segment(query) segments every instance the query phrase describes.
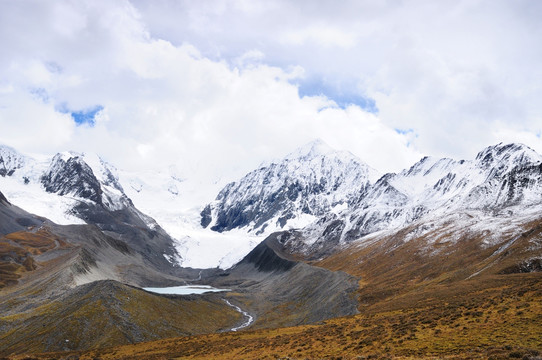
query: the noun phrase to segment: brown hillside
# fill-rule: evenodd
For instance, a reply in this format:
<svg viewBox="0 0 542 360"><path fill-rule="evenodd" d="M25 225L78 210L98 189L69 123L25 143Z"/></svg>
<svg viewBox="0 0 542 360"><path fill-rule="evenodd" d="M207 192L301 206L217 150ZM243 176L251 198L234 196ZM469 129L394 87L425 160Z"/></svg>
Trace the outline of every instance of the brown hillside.
<svg viewBox="0 0 542 360"><path fill-rule="evenodd" d="M341 270L360 278L359 299L360 314L328 320L318 325L216 334L171 339L86 352L41 354L34 357L41 359L59 359L74 355L82 359L375 359L395 358L400 359L540 359L542 351L542 276L536 259L542 258L542 220L536 219L504 232L497 232L501 238L492 245L485 242L490 232L463 231L451 241L446 229L436 229L418 237L407 237L414 229L409 228L362 243L354 244L316 264L332 270Z"/></svg>

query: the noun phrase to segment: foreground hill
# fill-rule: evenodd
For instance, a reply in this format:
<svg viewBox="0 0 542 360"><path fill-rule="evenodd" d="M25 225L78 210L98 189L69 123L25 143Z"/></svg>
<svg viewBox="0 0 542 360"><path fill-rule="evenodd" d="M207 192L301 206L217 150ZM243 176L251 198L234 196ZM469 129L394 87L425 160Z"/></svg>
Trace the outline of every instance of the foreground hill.
<svg viewBox="0 0 542 360"><path fill-rule="evenodd" d="M176 297L153 294L142 290L141 286L173 284L184 284L180 268L175 276L155 266L131 245L106 234L95 225L57 225L43 218L37 217L14 206L0 193L0 221L3 225L0 234L0 355L33 351L84 349L123 344L174 336L208 333L228 329L241 319L241 314L227 304L218 296L200 296Z"/></svg>

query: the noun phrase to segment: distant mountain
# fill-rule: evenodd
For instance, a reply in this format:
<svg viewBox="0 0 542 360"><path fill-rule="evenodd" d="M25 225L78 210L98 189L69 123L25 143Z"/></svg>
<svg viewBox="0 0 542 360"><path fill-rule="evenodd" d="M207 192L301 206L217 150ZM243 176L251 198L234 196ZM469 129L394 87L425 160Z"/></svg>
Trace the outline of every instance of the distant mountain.
<svg viewBox="0 0 542 360"><path fill-rule="evenodd" d="M358 193L363 191L378 178L378 173L349 152L334 150L320 140L312 142L290 154L280 161L269 164L251 172L238 181L228 184L218 195L215 201L205 207L202 213L202 226L219 232L242 228L250 232L261 233L284 228L288 225L301 227L320 216L346 208L349 202L353 201Z"/></svg>
<svg viewBox="0 0 542 360"><path fill-rule="evenodd" d="M0 188L8 193L8 198L12 197L24 204L25 210L43 214L53 221L62 225L86 223L95 225L108 234L120 240L126 241L150 263L164 271L175 265L179 257L174 245L174 240L158 225L156 221L136 208L121 186L114 167L95 155L70 152L59 153L52 158L39 161L23 155L8 147L0 146Z"/></svg>
<svg viewBox="0 0 542 360"><path fill-rule="evenodd" d="M533 206L542 205L542 156L526 146L519 144L500 144L483 149L472 161L425 157L408 169L396 174L386 174L375 183L365 188L358 193L356 200L351 202L349 208L338 214L327 214L303 230L308 243L307 248L312 247L312 251L331 247L341 243L347 243L380 231L401 228L418 221L434 219L471 210L487 214L500 214L504 217L528 211Z"/></svg>
<svg viewBox="0 0 542 360"><path fill-rule="evenodd" d="M25 165L26 159L25 157L18 153L13 149L9 147L5 146L0 146L0 176L4 177L5 176L9 176L13 174L17 169L19 169Z"/></svg>
<svg viewBox="0 0 542 360"><path fill-rule="evenodd" d="M218 195L215 201L207 205L201 214L203 226L221 232L238 228L250 232L260 233L293 228L302 229L303 243L290 245L299 250L325 254L340 244L345 244L383 230L399 229L422 219L428 219L471 210L489 214L505 214L522 213L525 209L542 204L542 156L523 144L498 144L482 150L474 160L456 160L444 158L425 157L411 167L398 173L391 173L378 177L377 173L350 153L335 151L321 141L315 141L301 148L280 161L260 168L249 173L238 181L228 184Z"/></svg>

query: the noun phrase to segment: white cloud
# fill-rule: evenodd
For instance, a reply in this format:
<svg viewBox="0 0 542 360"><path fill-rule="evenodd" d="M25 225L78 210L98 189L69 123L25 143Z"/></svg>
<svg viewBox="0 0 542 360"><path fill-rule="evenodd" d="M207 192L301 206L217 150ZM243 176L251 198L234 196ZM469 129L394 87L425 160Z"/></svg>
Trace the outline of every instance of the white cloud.
<svg viewBox="0 0 542 360"><path fill-rule="evenodd" d="M10 145L22 150L33 152L39 152L43 151L47 152L54 151L58 148L71 141L74 133L75 125L70 115L57 112L51 104L43 101L43 99L28 92L14 90L13 92L0 94L0 143Z"/></svg>
<svg viewBox="0 0 542 360"><path fill-rule="evenodd" d="M256 49L264 53L266 62L284 67L294 64L304 67L306 79L318 80L329 87L375 99L381 121L391 127L415 130L418 135L412 144L423 152L464 158L482 147L503 140L493 131L486 131L504 121L511 128L519 127L535 135L542 130L540 119L542 103L538 100L542 94L542 48L538 45L542 40L542 25L539 20L542 3L529 0L513 2L503 0L457 1L348 1L339 3L328 1L290 1L252 2L256 4L272 4L258 12L245 13L231 1L220 2L219 11L210 11L210 4L188 6L186 2L162 0L174 9L170 17L147 4L136 0L151 33L166 35L174 42L190 41L207 56L225 59L235 58L249 49ZM538 139L528 145L537 146Z"/></svg>
<svg viewBox="0 0 542 360"><path fill-rule="evenodd" d="M297 30L283 32L279 37L281 42L285 44L296 46L302 45L308 42L313 42L317 46L350 48L354 46L356 42L356 35L353 33L345 31L341 29L324 24L316 24L309 27Z"/></svg>
<svg viewBox="0 0 542 360"><path fill-rule="evenodd" d="M502 141L522 141L540 150L542 71L538 65L542 61L541 28L535 15L537 3L488 1L470 2L376 2L352 1L338 5L334 2L232 1L195 2L165 0L146 2L60 1L56 3L7 1L0 4L0 41L3 54L0 59L0 141L27 151L58 151L67 149L98 152L120 167L165 167L175 162L183 175L212 179L224 175L230 179L254 168L262 161L280 157L317 136L335 147L350 150L383 172L408 166L424 153L467 158L486 145ZM380 113L372 115L355 106L339 108L326 96L300 98L296 84L313 77L374 99ZM93 127L75 126L69 115L57 111L61 108L75 111L99 106L103 107Z"/></svg>

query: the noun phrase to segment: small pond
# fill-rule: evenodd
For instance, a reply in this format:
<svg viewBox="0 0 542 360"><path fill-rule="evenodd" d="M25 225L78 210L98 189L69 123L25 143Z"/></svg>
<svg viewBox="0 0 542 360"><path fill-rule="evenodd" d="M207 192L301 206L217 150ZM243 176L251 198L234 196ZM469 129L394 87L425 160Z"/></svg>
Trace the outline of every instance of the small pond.
<svg viewBox="0 0 542 360"><path fill-rule="evenodd" d="M201 294L211 292L219 292L230 291L230 289L222 289L216 288L206 285L182 285L184 286L164 287L147 287L142 289L153 293L164 294L187 295L194 294Z"/></svg>

